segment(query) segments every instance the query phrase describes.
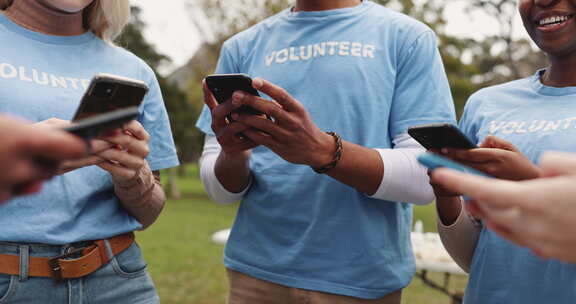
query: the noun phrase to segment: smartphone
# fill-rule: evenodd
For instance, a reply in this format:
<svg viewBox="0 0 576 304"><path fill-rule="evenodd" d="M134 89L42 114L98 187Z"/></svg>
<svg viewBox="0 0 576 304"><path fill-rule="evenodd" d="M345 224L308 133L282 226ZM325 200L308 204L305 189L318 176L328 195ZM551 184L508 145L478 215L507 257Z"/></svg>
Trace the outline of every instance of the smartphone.
<svg viewBox="0 0 576 304"><path fill-rule="evenodd" d="M73 122L73 124L63 129L66 131L87 140L94 138L107 131L110 131L119 128L126 123L135 119L139 116L138 106L133 106L122 109L115 110L105 113L99 114Z"/></svg>
<svg viewBox="0 0 576 304"><path fill-rule="evenodd" d="M454 125L446 123L436 123L434 124L428 124L413 126L408 129L408 134L428 150L445 148L466 149L473 149L478 147L473 142Z"/></svg>
<svg viewBox="0 0 576 304"><path fill-rule="evenodd" d="M431 170L443 167L469 174L472 174L484 177L492 177L482 172L477 170L461 164L436 154L430 153L423 153L417 157L418 161L423 165Z"/></svg>
<svg viewBox="0 0 576 304"><path fill-rule="evenodd" d="M257 90L252 87L252 80L247 74L214 74L206 77L205 80L209 90L211 91L218 103L223 103L230 99L235 91L242 91L255 96L260 96ZM239 113L258 115L262 115L263 113L249 106L242 106L235 111Z"/></svg>
<svg viewBox="0 0 576 304"><path fill-rule="evenodd" d="M96 74L93 78L88 88L83 96L79 106L72 120L75 121L96 115L116 110L140 105L148 91L148 86L143 82L139 80L108 74Z"/></svg>

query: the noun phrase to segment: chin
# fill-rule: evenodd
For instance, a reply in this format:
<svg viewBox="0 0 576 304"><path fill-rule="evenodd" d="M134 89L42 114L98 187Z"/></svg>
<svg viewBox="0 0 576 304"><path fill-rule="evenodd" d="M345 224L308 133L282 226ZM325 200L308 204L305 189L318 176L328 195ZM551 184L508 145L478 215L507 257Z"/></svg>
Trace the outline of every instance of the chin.
<svg viewBox="0 0 576 304"><path fill-rule="evenodd" d="M95 0L43 0L45 3L59 10L70 13L75 13L83 10ZM108 0L106 1L110 1L112 0Z"/></svg>

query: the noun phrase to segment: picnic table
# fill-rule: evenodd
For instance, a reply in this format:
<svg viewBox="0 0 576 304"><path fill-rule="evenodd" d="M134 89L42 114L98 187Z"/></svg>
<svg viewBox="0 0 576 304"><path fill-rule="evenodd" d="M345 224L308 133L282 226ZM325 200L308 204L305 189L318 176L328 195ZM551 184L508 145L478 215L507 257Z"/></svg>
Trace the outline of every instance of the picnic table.
<svg viewBox="0 0 576 304"><path fill-rule="evenodd" d="M415 258L417 271L416 276L426 285L445 294L451 299L453 304L462 303L462 297L461 293L455 293L450 290L450 278L454 275L467 275L453 260L444 248L437 233L422 232L422 223L417 220L414 230L411 234L411 240ZM219 244L225 244L228 239L230 233L230 229L226 229L218 231L212 235L212 241ZM444 281L441 283L436 282L428 277L428 272L436 272L444 274Z"/></svg>

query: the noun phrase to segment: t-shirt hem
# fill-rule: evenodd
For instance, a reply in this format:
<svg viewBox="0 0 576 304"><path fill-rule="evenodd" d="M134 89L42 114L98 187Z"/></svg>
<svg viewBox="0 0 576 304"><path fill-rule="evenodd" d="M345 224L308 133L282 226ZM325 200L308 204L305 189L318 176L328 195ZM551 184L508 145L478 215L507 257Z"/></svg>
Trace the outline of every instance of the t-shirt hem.
<svg viewBox="0 0 576 304"><path fill-rule="evenodd" d="M150 167L152 171L154 171L171 168L174 167L181 165L180 164L178 157L174 156L170 157L168 157L151 161L148 161Z"/></svg>
<svg viewBox="0 0 576 304"><path fill-rule="evenodd" d="M281 285L290 287L327 293L347 296L364 299L378 299L392 293L405 287L406 286L398 286L398 288L382 289L368 289L351 287L349 286L336 283L299 278L291 277L284 275L273 273L244 264L224 256L224 263L225 267L248 275L260 279Z"/></svg>

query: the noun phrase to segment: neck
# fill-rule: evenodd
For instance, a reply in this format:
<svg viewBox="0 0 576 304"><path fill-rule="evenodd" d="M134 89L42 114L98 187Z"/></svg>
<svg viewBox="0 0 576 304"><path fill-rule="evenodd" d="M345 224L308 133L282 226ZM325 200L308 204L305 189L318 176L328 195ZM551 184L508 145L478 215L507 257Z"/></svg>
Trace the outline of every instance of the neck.
<svg viewBox="0 0 576 304"><path fill-rule="evenodd" d="M363 0L297 0L296 5L293 11L318 11L327 10L338 9L356 6L360 4Z"/></svg>
<svg viewBox="0 0 576 304"><path fill-rule="evenodd" d="M87 31L83 25L83 16L82 11L75 13L67 13L48 6L39 0L16 0L5 12L6 16L19 25L33 31L51 35L62 36L70 36L79 35Z"/></svg>
<svg viewBox="0 0 576 304"><path fill-rule="evenodd" d="M565 58L550 58L551 65L542 76L541 80L543 84L548 86L555 87L561 87L576 86L576 56L572 56Z"/></svg>

